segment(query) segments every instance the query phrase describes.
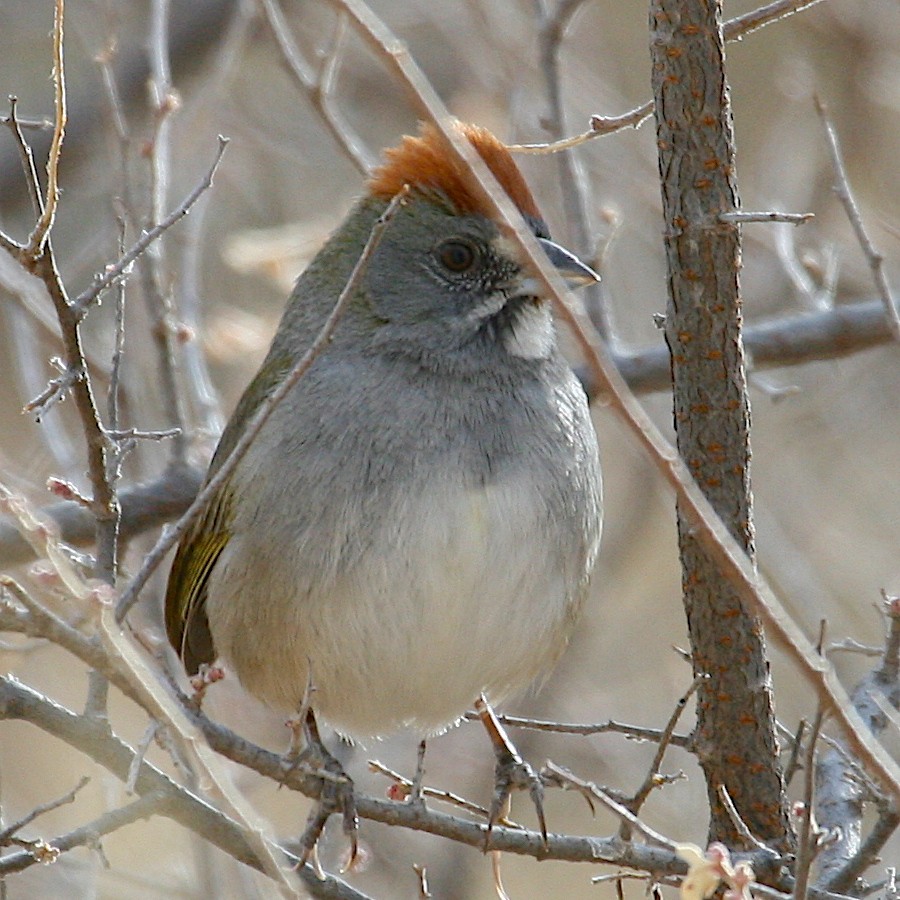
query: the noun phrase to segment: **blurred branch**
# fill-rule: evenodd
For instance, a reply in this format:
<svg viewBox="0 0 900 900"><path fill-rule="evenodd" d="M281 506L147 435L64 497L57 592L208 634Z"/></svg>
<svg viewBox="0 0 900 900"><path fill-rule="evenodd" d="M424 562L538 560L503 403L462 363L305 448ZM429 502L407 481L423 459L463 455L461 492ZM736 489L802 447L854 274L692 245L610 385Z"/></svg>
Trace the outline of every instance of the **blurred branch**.
<svg viewBox="0 0 900 900"><path fill-rule="evenodd" d="M630 127L636 128L654 113L654 101L649 101L622 115L611 117L596 115L591 116L589 130L581 134L549 143L535 143L514 145L510 148L516 152L535 153L550 153L571 149L596 138ZM777 0L758 9L726 21L722 27L725 41L739 41L743 36L821 2L821 0ZM561 6L566 7L566 0L561 0Z"/></svg>
<svg viewBox="0 0 900 900"><path fill-rule="evenodd" d="M747 326L744 331L744 346L749 372L839 358L892 342L893 337L880 300L839 305L829 310L774 317L770 320ZM671 364L667 348L660 346L645 350L615 353L613 359L619 371L632 390L637 394L671 389ZM589 370L579 372L590 397L599 393L599 384Z"/></svg>
<svg viewBox="0 0 900 900"><path fill-rule="evenodd" d="M857 771L857 764L842 742L836 742L828 751L820 754L815 770L817 803L816 814L820 827L831 830L834 839L822 850L819 866L820 881L830 890L845 892L852 891L857 878L870 866L877 862L883 845L900 824L900 812L896 798L892 800L882 794ZM885 597L888 627L880 665L860 681L852 695L854 707L875 736L883 731L889 723L881 704L886 703L893 709L900 709L900 599ZM865 806L871 803L878 809L878 818L866 839L861 838Z"/></svg>
<svg viewBox="0 0 900 900"><path fill-rule="evenodd" d="M197 494L204 478L204 472L197 468L182 466L169 468L154 481L129 487L119 493L121 516L119 539L125 541L150 529L158 527L182 514ZM63 502L40 509L40 518L55 522L62 542L76 546L86 546L94 540L93 518L79 503ZM0 521L0 566L5 568L27 562L35 557L35 551L21 535L18 528L10 521Z"/></svg>
<svg viewBox="0 0 900 900"><path fill-rule="evenodd" d="M363 142L333 104L333 89L343 49L344 18L339 13L332 48L324 54L317 70L305 60L290 33L290 29L277 0L259 0L262 10L285 62L288 71L316 109L338 146L362 174L366 175L376 162L369 154Z"/></svg>
<svg viewBox="0 0 900 900"><path fill-rule="evenodd" d="M900 314L885 273L883 256L876 250L867 232L850 186L835 128L828 115L827 110L820 99L816 96L815 105L824 126L835 179L833 190L842 204L861 248L872 272L872 276L883 303L885 316L895 340L900 341Z"/></svg>
<svg viewBox="0 0 900 900"><path fill-rule="evenodd" d="M540 65L547 95L548 111L541 119L541 123L554 142L562 139L567 129L560 68L560 50L567 28L585 0L540 0L539 7L538 47ZM567 237L568 245L581 258L595 264L595 237L590 215L591 202L589 188L584 168L578 155L565 153L556 157L559 174L558 181L563 201L564 221L571 232ZM582 299L600 336L610 342L614 340L607 293L602 283L586 286Z"/></svg>
<svg viewBox="0 0 900 900"><path fill-rule="evenodd" d="M156 350L160 399L167 424L179 429L179 434L171 443L171 461L176 464L183 463L186 458L189 436L186 429L185 394L178 383L176 353L179 342L179 325L176 321L165 247L164 230L135 261L140 278L141 292L150 320L150 335ZM171 128L173 115L180 109L181 101L172 83L169 43L169 18L170 0L151 0L148 48L150 56L150 110L152 117L152 135L143 153L149 164L149 200L146 218L141 224L143 232L152 230L164 220L170 186L171 162ZM218 156L213 167L217 166L224 148L223 140L220 135Z"/></svg>

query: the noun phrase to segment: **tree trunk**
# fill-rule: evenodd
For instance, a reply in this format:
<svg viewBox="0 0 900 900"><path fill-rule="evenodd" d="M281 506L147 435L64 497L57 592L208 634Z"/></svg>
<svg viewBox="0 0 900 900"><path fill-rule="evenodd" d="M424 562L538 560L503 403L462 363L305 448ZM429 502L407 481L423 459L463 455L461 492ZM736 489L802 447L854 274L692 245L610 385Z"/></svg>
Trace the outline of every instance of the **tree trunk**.
<svg viewBox="0 0 900 900"><path fill-rule="evenodd" d="M749 434L750 420L741 335L741 304L738 275L741 263L740 225L720 220L720 215L740 208L735 175L732 122L725 74L720 2L710 0L651 0L650 17L652 67L669 286L665 333L671 356L674 387L674 414L678 449L717 512L750 556L754 557ZM791 832L777 747L770 673L760 622L741 602L691 534L691 525L679 513L679 532L684 596L695 672L710 676L698 693L695 744L707 783L711 815L709 837L735 847L744 843L720 799L718 787L724 784L739 813L756 837L782 849L790 844Z"/></svg>

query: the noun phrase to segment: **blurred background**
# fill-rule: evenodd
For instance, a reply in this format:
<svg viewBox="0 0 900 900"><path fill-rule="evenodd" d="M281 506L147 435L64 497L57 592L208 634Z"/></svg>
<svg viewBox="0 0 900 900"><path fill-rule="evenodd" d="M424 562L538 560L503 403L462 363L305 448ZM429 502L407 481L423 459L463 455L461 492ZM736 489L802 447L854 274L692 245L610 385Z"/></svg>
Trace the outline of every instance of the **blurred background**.
<svg viewBox="0 0 900 900"><path fill-rule="evenodd" d="M162 284L194 338L178 355L183 377L197 381L200 354L209 363L210 385L190 392L191 458L206 461L219 427L267 349L292 281L363 188L362 176L290 73L257 4L235 0L171 0L169 41L176 106L160 129L147 98L154 12L164 3L84 1L67 7L66 37L70 121L60 170L63 193L53 240L65 282L73 295L118 254L117 214L127 168L132 208L149 217L152 182L147 152L155 138L164 149L165 209L176 207L210 167L219 133L231 139L213 188L160 245ZM900 281L900 7L895 0L830 0L727 47L743 207L816 214L807 225L745 225L742 283L747 324L876 298L867 263L831 190L832 175L813 95L823 98L835 122L862 213L895 287ZM897 347L885 346L848 357L752 374L753 474L759 563L807 635L827 619L829 640L881 641L880 591L900 592L900 370ZM686 646L672 498L614 416L596 407L607 495L604 541L587 615L562 663L541 689L508 705L506 712L565 721L619 721L660 729L691 680L690 667L673 648ZM583 184L589 245L564 210L557 157L524 155L519 160L556 239L593 261L603 276L603 297L617 348L634 351L663 343L652 317L667 304L653 120L573 150ZM453 113L491 128L510 142L547 141L547 83L539 52L541 5L523 0L372 0L370 6L406 45ZM50 305L6 260L0 270L0 479L40 504L50 474L86 487L84 452L69 402L55 406L38 422L20 410L57 373L49 360L59 353ZM270 885L159 817L104 838L103 854L81 849L7 881L10 898L269 897ZM558 51L566 134L585 131L591 114L619 115L650 99L646 4L585 0ZM0 798L6 822L92 778L75 802L41 818L31 831L50 838L125 800L121 784L88 760L26 724L0 723ZM363 822L367 864L348 880L376 898L416 898L415 864L426 865L435 898L492 897L490 861L479 852L432 837ZM331 101L357 135L368 160L416 126L415 109L383 65L348 28ZM23 118L52 115L51 38L53 3L0 0L0 94L16 94ZM629 794L641 783L655 747L614 736L562 737L514 731L512 737L532 763L550 758L587 779ZM169 426L138 278L128 283L123 388L124 424L150 429ZM490 796L493 756L480 727L464 725L430 743L426 782L486 803ZM692 757L670 749L662 770L687 776L653 795L643 813L646 822L676 841L706 842L705 787ZM53 646L10 639L0 647L1 666L71 709L83 706L87 682L84 668ZM610 868L508 858L502 863L506 888L513 899L612 897L613 885L590 883ZM226 681L211 697L209 711L275 750L288 744L284 725ZM0 132L0 228L21 240L34 224L12 135ZM241 770L234 777L280 836L298 836L307 815L305 800ZM334 40L336 19L328 2L282 3L289 30L308 63L315 65ZM410 776L415 763L415 738L404 736L381 744L340 751L361 788L383 794L388 782L365 771L372 756ZM618 823L572 795L551 791L547 812L551 831L611 835ZM790 731L815 712L813 695L774 646L773 667L778 717ZM108 380L116 308L109 299L90 315L85 338L101 391ZM168 449L157 443L141 446L126 462L124 481L148 480L165 468ZM116 695L112 723L129 741L141 739L145 716ZM125 117L118 137L97 58L110 60ZM166 566L144 592L140 619L157 624ZM848 687L871 665L865 657L840 652L833 657ZM657 424L670 434L670 397L662 391L642 397ZM338 826L324 838L323 863L334 872L346 848ZM154 535L132 541L126 563L133 572ZM29 131L42 170L49 134ZM519 796L512 814L533 827L533 809ZM754 9L753 1L725 2L727 18ZM885 852L885 864L897 865L900 840ZM642 896L644 884L625 882L626 897Z"/></svg>

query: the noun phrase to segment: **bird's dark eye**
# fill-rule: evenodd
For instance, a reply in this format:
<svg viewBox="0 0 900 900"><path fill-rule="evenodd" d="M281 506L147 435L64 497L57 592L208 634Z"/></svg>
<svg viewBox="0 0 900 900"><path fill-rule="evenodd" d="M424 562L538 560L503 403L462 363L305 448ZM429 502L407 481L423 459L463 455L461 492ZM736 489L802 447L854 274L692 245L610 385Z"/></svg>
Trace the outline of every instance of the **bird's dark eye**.
<svg viewBox="0 0 900 900"><path fill-rule="evenodd" d="M458 274L464 273L472 269L479 260L479 252L477 248L468 242L459 240L449 240L440 244L436 251L437 260L449 271Z"/></svg>

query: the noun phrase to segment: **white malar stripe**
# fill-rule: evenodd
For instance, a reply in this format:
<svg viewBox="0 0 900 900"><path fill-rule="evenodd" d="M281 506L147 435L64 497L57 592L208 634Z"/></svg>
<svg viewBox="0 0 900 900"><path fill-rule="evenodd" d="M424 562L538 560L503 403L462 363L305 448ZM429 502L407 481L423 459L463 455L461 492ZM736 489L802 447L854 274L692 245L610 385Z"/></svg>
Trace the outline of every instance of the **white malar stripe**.
<svg viewBox="0 0 900 900"><path fill-rule="evenodd" d="M519 311L504 338L505 347L511 355L526 359L546 359L552 351L554 340L553 323L548 304L527 302Z"/></svg>

